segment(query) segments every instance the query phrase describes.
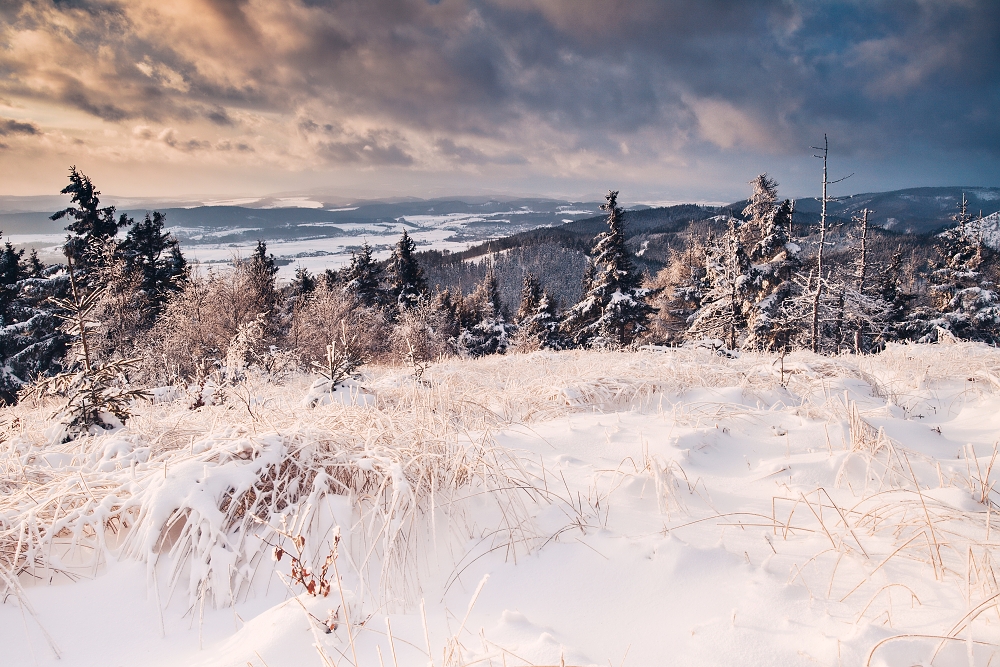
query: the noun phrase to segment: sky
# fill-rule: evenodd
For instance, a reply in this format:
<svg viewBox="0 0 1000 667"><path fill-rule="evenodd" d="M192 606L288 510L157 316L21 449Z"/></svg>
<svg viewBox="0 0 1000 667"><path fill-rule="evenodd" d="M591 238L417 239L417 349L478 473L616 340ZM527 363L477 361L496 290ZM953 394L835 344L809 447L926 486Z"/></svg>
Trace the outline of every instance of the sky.
<svg viewBox="0 0 1000 667"><path fill-rule="evenodd" d="M261 195L310 192L346 198L504 194L589 198L611 188L622 190L621 201L730 201L747 196L749 179L765 171L776 177L785 196L818 195L822 169L811 148L829 137L831 178L855 174L838 187L843 194L933 185L1000 186L1000 3L995 0L178 0L0 1L0 195L55 195L67 182L67 169L75 164L105 192L132 196Z"/></svg>

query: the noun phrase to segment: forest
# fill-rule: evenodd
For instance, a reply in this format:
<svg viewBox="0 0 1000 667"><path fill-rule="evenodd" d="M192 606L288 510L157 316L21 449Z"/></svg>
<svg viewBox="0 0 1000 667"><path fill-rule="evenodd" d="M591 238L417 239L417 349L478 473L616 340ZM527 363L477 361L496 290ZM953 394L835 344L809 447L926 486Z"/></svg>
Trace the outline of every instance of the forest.
<svg viewBox="0 0 1000 667"><path fill-rule="evenodd" d="M744 209L723 211L694 206L680 207L667 244L660 235L626 234L633 217L639 221L644 212L625 212L615 191L608 192L598 233L581 237L555 228L528 232L529 241L501 239L469 254L420 251L404 231L388 261L377 262L366 242L343 269L314 275L300 267L291 283L279 284L275 259L261 240L250 257L234 257L231 266L221 270L191 268L158 211L136 220L100 203L100 193L89 178L73 166L64 192L72 204L51 217L68 221L64 263L46 265L7 242L0 252L0 396L9 404L25 398L59 397L68 433L115 426L129 417L129 403L155 387L217 385L237 380L251 367L277 377L302 370L323 374L332 389L371 363L409 366L417 380L429 365L450 356L469 357L549 349L633 349L643 346L698 346L732 357L741 351L788 352L799 349L828 354L877 352L893 341L928 343L959 339L997 343L1000 308L996 295L997 253L984 242L982 217L973 218L964 200L952 217L955 225L924 243L870 225L866 208L847 225L826 216L826 181L820 216L797 216L793 201L779 198L776 182L765 173L752 180Z"/></svg>

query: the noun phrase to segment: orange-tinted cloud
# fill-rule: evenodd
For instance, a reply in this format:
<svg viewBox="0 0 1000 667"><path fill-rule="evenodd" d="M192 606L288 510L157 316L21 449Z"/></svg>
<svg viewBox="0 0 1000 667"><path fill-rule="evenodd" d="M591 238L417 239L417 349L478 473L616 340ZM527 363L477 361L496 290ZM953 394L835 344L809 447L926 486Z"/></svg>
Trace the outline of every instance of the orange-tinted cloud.
<svg viewBox="0 0 1000 667"><path fill-rule="evenodd" d="M751 154L791 160L825 131L837 133L843 153L880 158L918 148L939 154L974 153L991 165L1000 157L1000 134L993 111L1000 88L1000 7L991 0L910 0L866 3L781 0L377 0L73 0L2 1L0 9L0 112L36 131L18 134L0 160L22 151L38 168L81 153L103 163L205 164L274 173L351 170L478 174L484 182L510 174L548 174L584 179L628 171L669 178L676 165L704 164L703 155L717 155L719 163Z"/></svg>

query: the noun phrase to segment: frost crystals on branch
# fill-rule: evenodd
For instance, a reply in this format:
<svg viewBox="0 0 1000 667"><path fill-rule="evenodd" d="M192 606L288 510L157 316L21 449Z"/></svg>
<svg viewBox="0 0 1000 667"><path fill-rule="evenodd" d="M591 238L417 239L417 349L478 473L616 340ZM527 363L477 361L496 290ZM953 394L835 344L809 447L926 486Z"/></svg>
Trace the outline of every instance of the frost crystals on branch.
<svg viewBox="0 0 1000 667"><path fill-rule="evenodd" d="M129 388L126 372L138 362L138 358L122 359L93 363L88 338L88 331L99 326L92 316L103 295L100 288L84 295L74 276L72 253L68 248L66 253L72 295L67 299L52 299L53 303L68 314L57 314L66 324L67 334L76 337L75 348L77 370L41 378L25 392L28 397L39 398L49 395L66 397L65 404L52 416L65 424L67 440L85 433L93 426L105 429L121 426L131 415L131 402L137 399L149 399L148 391Z"/></svg>
<svg viewBox="0 0 1000 667"><path fill-rule="evenodd" d="M329 382L331 391L347 380L355 377L359 368L365 363L359 352L354 338L349 336L346 328L346 324L342 322L342 329L338 340L333 340L327 345L325 364L313 362L314 369Z"/></svg>

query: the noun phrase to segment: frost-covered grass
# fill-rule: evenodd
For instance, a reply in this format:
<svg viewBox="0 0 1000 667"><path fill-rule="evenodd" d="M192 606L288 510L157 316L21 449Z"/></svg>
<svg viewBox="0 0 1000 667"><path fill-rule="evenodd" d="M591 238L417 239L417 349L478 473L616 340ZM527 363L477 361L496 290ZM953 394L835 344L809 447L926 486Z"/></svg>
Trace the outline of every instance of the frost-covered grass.
<svg viewBox="0 0 1000 667"><path fill-rule="evenodd" d="M1000 472L1000 351L980 345L896 346L877 356L827 358L810 355L720 357L706 350L540 353L438 363L417 383L406 368L371 368L359 382L324 399L306 376L271 381L251 374L238 385L206 389L202 408L190 389L161 388L122 429L62 443L62 431L48 420L53 406L25 404L3 410L0 476L0 642L15 664L46 664L61 653L64 664L345 665L583 664L986 665L1000 646L1000 588L995 569L1000 539L995 482ZM310 596L290 577L288 560L274 561L274 546L293 552L288 536L302 535L306 561L319 570L338 526L343 537L336 562L341 579L327 598ZM337 617L338 629L327 635L321 622Z"/></svg>

